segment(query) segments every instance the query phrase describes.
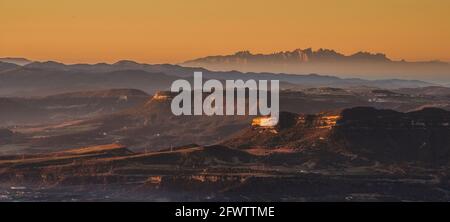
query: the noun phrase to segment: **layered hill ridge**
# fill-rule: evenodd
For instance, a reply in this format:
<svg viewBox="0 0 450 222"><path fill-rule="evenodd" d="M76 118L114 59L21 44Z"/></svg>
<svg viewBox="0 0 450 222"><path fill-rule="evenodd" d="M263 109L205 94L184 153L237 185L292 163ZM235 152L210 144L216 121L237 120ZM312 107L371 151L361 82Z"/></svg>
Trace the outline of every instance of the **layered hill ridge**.
<svg viewBox="0 0 450 222"><path fill-rule="evenodd" d="M74 91L86 91L115 88L129 88L138 89L151 94L161 90L169 89L173 81L180 79L191 80L195 71L202 71L204 79L233 80L240 79L247 80L251 79L258 80L280 80L281 86L285 88L308 87L321 87L325 86L342 87L367 86L386 88L410 88L432 86L437 84L417 80L413 80L409 77L402 80L390 77L379 80L368 80L361 78L340 78L331 73L324 75L311 74L301 75L282 74L283 72L272 72L262 69L257 72L219 71L212 71L198 67L185 67L177 65L163 64L147 64L130 61L122 61L112 64L101 63L95 64L72 64L68 65L51 61L46 62L35 62L22 66L15 65L10 63L0 63L0 96L43 96Z"/></svg>
<svg viewBox="0 0 450 222"><path fill-rule="evenodd" d="M387 162L405 161L420 162L431 164L449 164L450 158L450 111L434 108L428 108L418 111L403 113L391 110L380 110L369 107L356 107L336 113L322 113L315 115L302 115L287 113L280 113L280 125L273 127L268 127L255 125L245 130L237 137L225 142L225 145L238 148L251 149L257 147L261 147L273 149L286 148L303 152L313 153L323 151L353 155L371 160Z"/></svg>

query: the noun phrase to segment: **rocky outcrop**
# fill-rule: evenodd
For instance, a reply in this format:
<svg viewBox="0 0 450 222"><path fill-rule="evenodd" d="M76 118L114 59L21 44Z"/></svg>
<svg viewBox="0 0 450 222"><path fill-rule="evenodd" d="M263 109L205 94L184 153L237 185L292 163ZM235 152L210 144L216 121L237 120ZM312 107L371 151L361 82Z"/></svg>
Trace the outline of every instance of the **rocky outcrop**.
<svg viewBox="0 0 450 222"><path fill-rule="evenodd" d="M403 113L391 110L380 110L369 107L359 107L350 109L345 109L337 114L329 113L322 113L314 115L298 115L290 113L281 113L279 125L272 127L254 125L228 141L224 142L228 146L247 149L258 147L263 147L271 149L282 148L288 148L301 152L307 151L318 158L323 157L323 151L334 153L336 161L343 154L366 160L395 163L404 162L410 162L437 165L446 165L450 163L450 112L435 108L428 108L418 111Z"/></svg>

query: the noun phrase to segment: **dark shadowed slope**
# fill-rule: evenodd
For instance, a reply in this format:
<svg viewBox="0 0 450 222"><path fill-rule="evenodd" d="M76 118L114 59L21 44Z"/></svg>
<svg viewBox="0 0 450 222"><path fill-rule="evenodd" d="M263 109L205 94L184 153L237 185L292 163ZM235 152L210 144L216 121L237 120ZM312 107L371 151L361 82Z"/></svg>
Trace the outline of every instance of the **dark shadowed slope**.
<svg viewBox="0 0 450 222"><path fill-rule="evenodd" d="M19 68L19 66L15 64L3 62L0 61L0 73L13 70Z"/></svg>
<svg viewBox="0 0 450 222"><path fill-rule="evenodd" d="M433 165L448 165L450 161L450 111L433 108L429 108L418 111L406 113L397 112L392 110L379 110L368 107L359 107L346 109L336 114L330 113L323 113L315 115L300 115L288 113L281 113L281 125L274 127L265 127L256 119L253 126L243 131L236 137L224 143L225 145L242 149L263 148L277 149L284 148L314 154L317 159L325 152L330 152L343 154L364 159L386 162L420 162Z"/></svg>

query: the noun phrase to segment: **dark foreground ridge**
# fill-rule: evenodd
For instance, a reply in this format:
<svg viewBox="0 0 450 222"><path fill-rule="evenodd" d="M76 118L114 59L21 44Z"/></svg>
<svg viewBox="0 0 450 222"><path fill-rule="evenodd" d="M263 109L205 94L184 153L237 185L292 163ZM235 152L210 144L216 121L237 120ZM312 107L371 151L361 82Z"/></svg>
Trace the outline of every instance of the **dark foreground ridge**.
<svg viewBox="0 0 450 222"><path fill-rule="evenodd" d="M205 146L193 145L174 147L148 152L134 152L119 144L112 144L41 154L2 156L0 160L0 177L5 200L37 200L41 199L70 200L148 200L255 200L310 201L314 200L337 201L372 200L420 200L449 201L449 171L449 148L450 128L447 123L450 112L437 109L426 109L416 112L402 113L389 110L378 110L366 107L359 107L336 113L322 113L314 115L301 115L282 112L279 126L272 127L259 126L258 121L221 145Z"/></svg>

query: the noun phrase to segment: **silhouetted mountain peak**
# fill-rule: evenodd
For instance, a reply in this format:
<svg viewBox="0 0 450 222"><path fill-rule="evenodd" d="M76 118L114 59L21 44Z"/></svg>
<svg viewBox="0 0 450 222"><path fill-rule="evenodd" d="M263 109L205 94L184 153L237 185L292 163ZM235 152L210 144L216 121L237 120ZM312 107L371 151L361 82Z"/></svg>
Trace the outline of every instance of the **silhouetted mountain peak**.
<svg viewBox="0 0 450 222"><path fill-rule="evenodd" d="M251 52L247 50L245 51L240 51L235 53L234 55L240 57L244 57L251 56L254 54L251 54Z"/></svg>

